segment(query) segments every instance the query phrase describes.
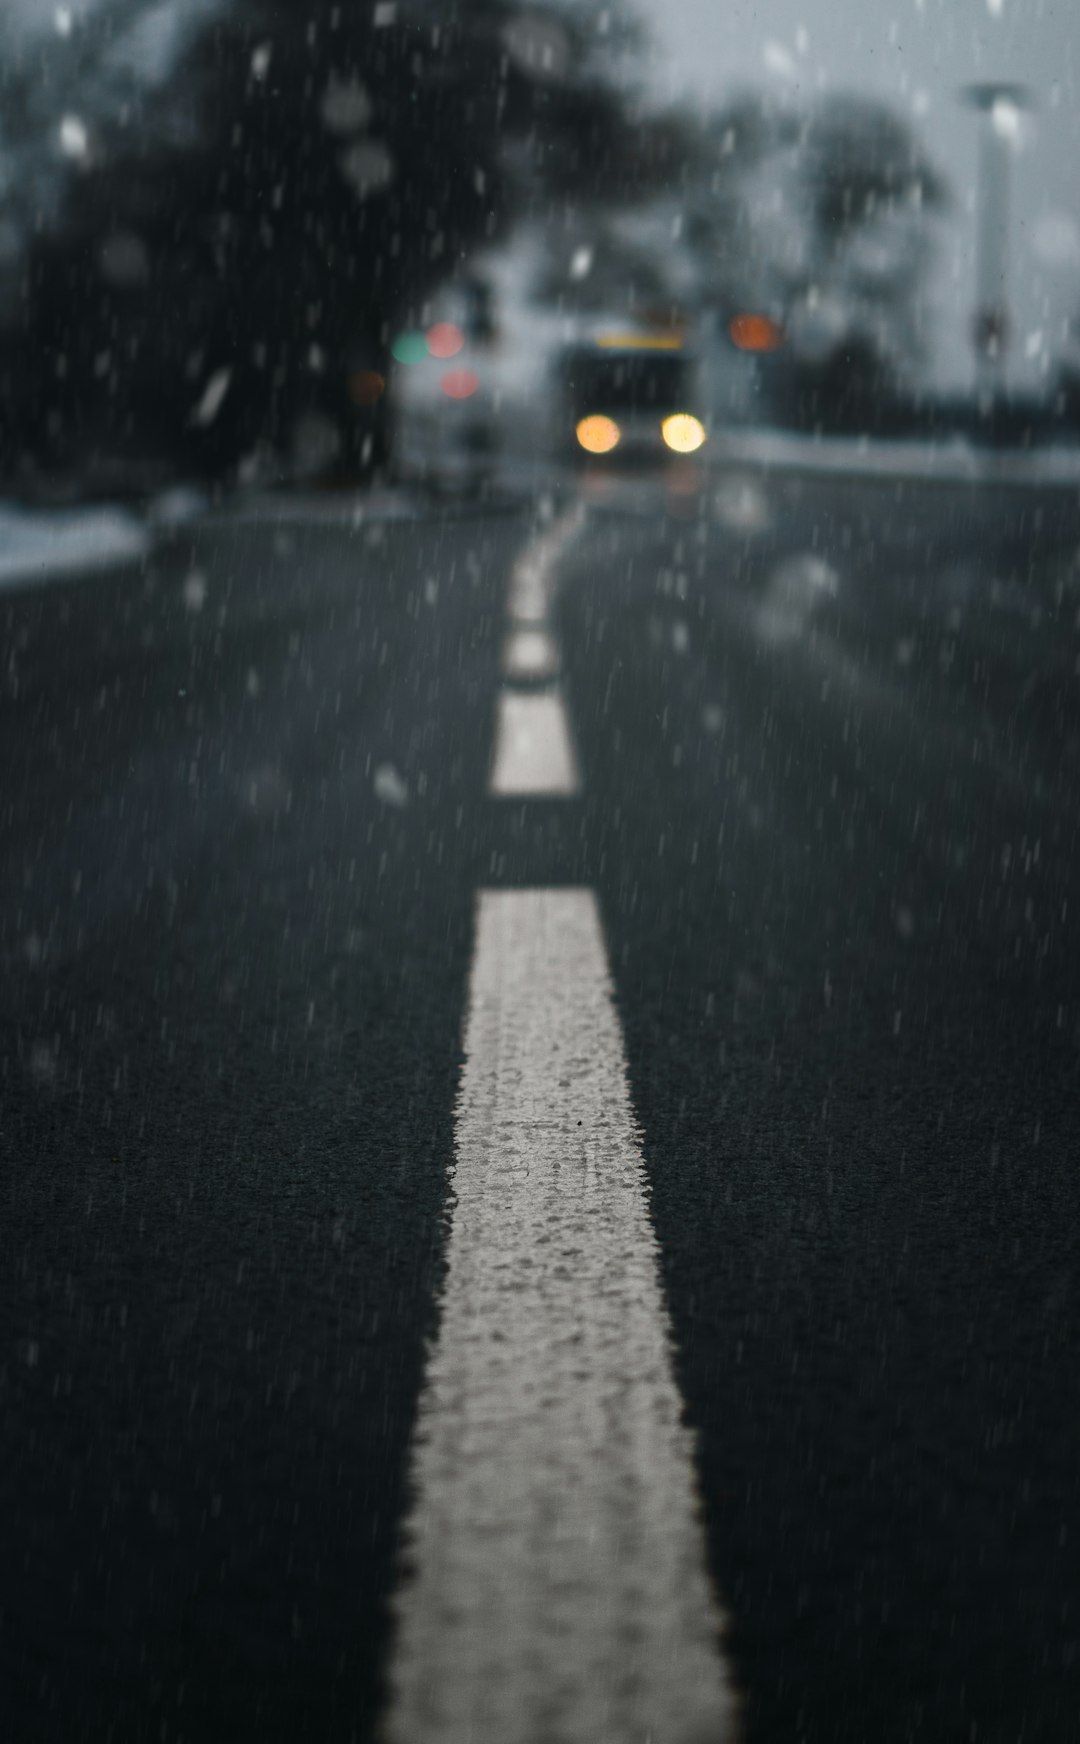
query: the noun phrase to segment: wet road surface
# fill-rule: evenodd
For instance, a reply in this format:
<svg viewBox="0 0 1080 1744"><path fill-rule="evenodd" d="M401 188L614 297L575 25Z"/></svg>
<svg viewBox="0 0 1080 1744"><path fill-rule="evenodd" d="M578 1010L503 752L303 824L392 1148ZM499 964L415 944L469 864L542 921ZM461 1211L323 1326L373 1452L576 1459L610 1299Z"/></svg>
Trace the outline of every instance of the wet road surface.
<svg viewBox="0 0 1080 1744"><path fill-rule="evenodd" d="M450 1188L467 1019L478 1008L478 892L558 892L552 936L590 891L601 928L591 998L614 1073L572 1120L611 1119L625 1081L623 1244L603 1274L667 1298L671 1342L603 1384L637 1410L646 1367L657 1423L680 1394L702 1505L701 1561L727 1624L715 1650L739 1692L746 1740L1068 1739L1080 1707L1077 1430L1078 870L1080 515L1064 496L815 481L733 471L686 495L644 478L501 514L380 521L280 512L180 532L148 565L4 599L0 867L3 1421L0 1655L18 1739L370 1739L403 1699L391 1635L402 1540L426 1479L409 1454L453 1257L471 1202ZM625 1489L651 1470L678 1491L683 1452L618 1461L609 1461ZM670 1723L673 1739L725 1735L707 1707ZM633 1588L641 1617L664 1612L656 1564ZM540 1717L522 1737L575 1737L572 1720ZM587 931L559 984L590 962Z"/></svg>

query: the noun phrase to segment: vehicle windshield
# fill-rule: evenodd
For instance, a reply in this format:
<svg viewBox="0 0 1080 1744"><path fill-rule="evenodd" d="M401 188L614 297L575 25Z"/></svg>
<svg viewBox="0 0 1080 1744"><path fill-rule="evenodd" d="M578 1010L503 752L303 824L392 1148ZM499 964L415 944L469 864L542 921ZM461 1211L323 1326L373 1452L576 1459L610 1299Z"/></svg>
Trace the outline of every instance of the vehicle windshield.
<svg viewBox="0 0 1080 1744"><path fill-rule="evenodd" d="M1080 1736L1080 133L1077 0L0 0L0 1739L31 1744L1071 1744Z"/></svg>
<svg viewBox="0 0 1080 1744"><path fill-rule="evenodd" d="M590 412L660 412L682 408L694 391L692 363L685 356L629 347L599 346L572 350L560 360L563 383L575 409L582 417Z"/></svg>

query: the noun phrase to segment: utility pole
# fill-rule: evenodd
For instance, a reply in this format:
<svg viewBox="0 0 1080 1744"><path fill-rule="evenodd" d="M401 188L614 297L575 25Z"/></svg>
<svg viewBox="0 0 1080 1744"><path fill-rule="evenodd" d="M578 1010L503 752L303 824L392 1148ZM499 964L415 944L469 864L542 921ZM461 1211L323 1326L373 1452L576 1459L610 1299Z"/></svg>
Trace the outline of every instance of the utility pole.
<svg viewBox="0 0 1080 1744"><path fill-rule="evenodd" d="M1031 96L1024 86L1003 81L970 85L961 92L961 99L980 114L976 257L976 296L972 330L976 362L976 389L980 407L988 411L1001 396L1005 377L1005 360L1010 338L1008 288L1009 200L1011 176L1011 155L1018 137L1022 113L1034 107Z"/></svg>

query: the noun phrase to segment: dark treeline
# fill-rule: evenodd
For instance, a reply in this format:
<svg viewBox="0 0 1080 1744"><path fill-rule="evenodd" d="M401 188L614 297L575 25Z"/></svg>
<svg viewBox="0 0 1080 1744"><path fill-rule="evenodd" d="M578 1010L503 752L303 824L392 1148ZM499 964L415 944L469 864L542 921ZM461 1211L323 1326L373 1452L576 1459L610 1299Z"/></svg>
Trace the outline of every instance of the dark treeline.
<svg viewBox="0 0 1080 1744"><path fill-rule="evenodd" d="M381 370L394 326L415 319L432 289L527 206L569 195L632 193L644 153L625 82L606 70L634 52L628 25L611 22L611 9L520 7L507 0L413 0L407 5L350 4L348 0L230 0L196 32L162 90L101 127L84 162L72 167L57 213L25 249L14 306L0 332L0 471L17 482L113 467L225 478L252 454L285 456L304 417L328 419L341 434L348 468L376 464L387 445L379 408L359 414L348 393L358 369Z"/></svg>

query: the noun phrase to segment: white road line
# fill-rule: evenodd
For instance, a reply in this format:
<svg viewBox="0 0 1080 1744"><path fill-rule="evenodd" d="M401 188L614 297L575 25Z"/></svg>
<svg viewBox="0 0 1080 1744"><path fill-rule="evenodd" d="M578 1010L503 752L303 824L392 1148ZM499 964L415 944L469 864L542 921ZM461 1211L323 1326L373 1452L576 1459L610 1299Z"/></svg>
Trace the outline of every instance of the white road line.
<svg viewBox="0 0 1080 1744"><path fill-rule="evenodd" d="M529 542L515 564L511 577L508 615L516 624L542 626L546 624L553 599L557 564L571 541L584 523L585 507L579 501L557 519L545 532Z"/></svg>
<svg viewBox="0 0 1080 1744"><path fill-rule="evenodd" d="M558 670L559 658L557 645L551 634L544 629L528 627L514 630L505 642L503 653L503 675L509 679L520 681L536 681L554 678Z"/></svg>
<svg viewBox="0 0 1080 1744"><path fill-rule="evenodd" d="M575 797L581 786L567 715L558 689L537 692L500 691L497 702L495 750L488 792L497 797Z"/></svg>
<svg viewBox="0 0 1080 1744"><path fill-rule="evenodd" d="M431 1354L414 1450L414 1502L406 1538L412 1575L399 1594L386 1744L722 1744L737 1737L737 1705L721 1654L722 1621L707 1575L694 1486L691 1434L683 1427L639 1145L597 906L591 890L491 890L480 893L456 1128L452 1221L439 1338Z"/></svg>

